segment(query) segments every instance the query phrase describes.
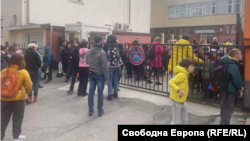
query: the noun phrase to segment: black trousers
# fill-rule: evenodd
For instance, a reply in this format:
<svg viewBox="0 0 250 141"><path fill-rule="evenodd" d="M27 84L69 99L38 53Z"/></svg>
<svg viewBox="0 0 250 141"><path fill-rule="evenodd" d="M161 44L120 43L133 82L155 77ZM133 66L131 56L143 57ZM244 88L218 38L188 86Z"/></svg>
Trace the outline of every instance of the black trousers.
<svg viewBox="0 0 250 141"><path fill-rule="evenodd" d="M75 82L78 70L74 68L71 68L71 75L72 79L71 80L70 91L73 91L74 89Z"/></svg>
<svg viewBox="0 0 250 141"><path fill-rule="evenodd" d="M131 62L127 62L129 63L126 63L127 72L128 76L132 76L132 72L133 66Z"/></svg>
<svg viewBox="0 0 250 141"><path fill-rule="evenodd" d="M222 90L221 95L221 113L220 111L221 115L221 123L224 125L228 125L230 124L230 120L234 110L234 106L235 94L233 93L228 93L227 90Z"/></svg>
<svg viewBox="0 0 250 141"><path fill-rule="evenodd" d="M80 77L78 89L77 95L86 95L87 93L88 78L89 74L89 67L79 67L79 77Z"/></svg>
<svg viewBox="0 0 250 141"><path fill-rule="evenodd" d="M144 67L143 66L145 65L141 64L137 66L133 66L135 67L135 71L137 76L137 80L140 80L142 74L143 77L144 75Z"/></svg>
<svg viewBox="0 0 250 141"><path fill-rule="evenodd" d="M66 79L69 79L72 74L72 64L73 63L69 62L68 63L66 74Z"/></svg>
<svg viewBox="0 0 250 141"><path fill-rule="evenodd" d="M23 120L25 108L25 102L23 101L1 101L1 140L3 140L5 136L5 132L9 122L12 114L13 114L12 118L13 122L13 128L12 126L13 134L13 139L17 139L21 133L21 128Z"/></svg>
<svg viewBox="0 0 250 141"><path fill-rule="evenodd" d="M202 80L200 80L198 79L198 75L197 73L194 77L193 74L190 74L191 88L192 93L194 90L195 85L197 85L197 90L199 94L200 90L201 85L200 85Z"/></svg>
<svg viewBox="0 0 250 141"><path fill-rule="evenodd" d="M204 93L206 96L210 96L210 89L208 89L209 83L210 85L210 80L208 79L203 79L203 87L202 85Z"/></svg>
<svg viewBox="0 0 250 141"><path fill-rule="evenodd" d="M52 79L52 68L50 66L49 71L49 73L47 73L47 69L45 74L44 77L45 80L48 74L48 80L51 81Z"/></svg>
<svg viewBox="0 0 250 141"><path fill-rule="evenodd" d="M159 81L159 76L161 69L161 68L152 67L149 72L149 74L148 78L151 80L152 73L154 72L155 77L156 75L156 80Z"/></svg>

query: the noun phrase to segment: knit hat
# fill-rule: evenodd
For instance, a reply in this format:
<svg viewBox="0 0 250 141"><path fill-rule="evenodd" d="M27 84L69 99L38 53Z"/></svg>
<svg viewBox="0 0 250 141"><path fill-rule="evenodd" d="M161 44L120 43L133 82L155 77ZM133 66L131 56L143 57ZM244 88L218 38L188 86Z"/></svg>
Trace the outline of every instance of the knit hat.
<svg viewBox="0 0 250 141"><path fill-rule="evenodd" d="M210 52L208 51L207 51L203 54L206 55L210 56Z"/></svg>
<svg viewBox="0 0 250 141"><path fill-rule="evenodd" d="M28 43L27 49L35 47L36 48L37 48L39 47L35 44L34 43L30 43L29 45Z"/></svg>
<svg viewBox="0 0 250 141"><path fill-rule="evenodd" d="M224 55L223 52L218 52L217 55L221 57Z"/></svg>

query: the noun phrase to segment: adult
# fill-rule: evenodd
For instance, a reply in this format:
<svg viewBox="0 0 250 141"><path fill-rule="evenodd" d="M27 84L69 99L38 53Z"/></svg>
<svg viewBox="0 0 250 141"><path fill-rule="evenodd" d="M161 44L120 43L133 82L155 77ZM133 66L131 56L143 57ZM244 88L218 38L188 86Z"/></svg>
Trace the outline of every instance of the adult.
<svg viewBox="0 0 250 141"><path fill-rule="evenodd" d="M4 76L6 73L7 69L11 71L13 70L13 71L17 70L18 74L18 78L19 86L15 86L19 88L21 88L20 89L15 97L11 98L9 98L1 97L1 140L3 140L5 136L5 132L11 117L12 115L13 137L14 141L17 140L22 140L26 138L24 135L20 135L21 133L22 124L24 116L25 106L25 100L27 97L27 93L31 92L32 87L32 83L29 74L25 68L25 63L23 55L19 54L13 54L9 62L9 67L1 71L1 76ZM3 77L1 78L4 79Z"/></svg>
<svg viewBox="0 0 250 141"><path fill-rule="evenodd" d="M122 66L122 60L119 54L119 44L117 43L117 39L115 35L109 35L105 44L104 45L104 51L106 52L107 56L109 71L108 91L108 98L106 98L110 101L112 101L112 97L117 98L118 98L118 88L119 72L119 68L121 64ZM111 84L114 84L114 95L113 92L113 85Z"/></svg>
<svg viewBox="0 0 250 141"><path fill-rule="evenodd" d="M10 46L8 51L6 51L7 54L10 59L12 55L15 54L15 46Z"/></svg>
<svg viewBox="0 0 250 141"><path fill-rule="evenodd" d="M166 49L167 55L165 59L163 59L163 63L164 69L163 71L165 74L168 69L169 60L170 60L172 53L172 47L174 43L172 40L169 40L168 43L169 45L166 46Z"/></svg>
<svg viewBox="0 0 250 141"><path fill-rule="evenodd" d="M7 49L6 47L2 46L1 47L1 70L3 70L3 69L8 67L8 63L10 58L8 57L6 53Z"/></svg>
<svg viewBox="0 0 250 141"><path fill-rule="evenodd" d="M179 40L175 45L172 50L172 55L168 66L168 70L172 72L173 72L173 70L175 66L179 66L179 61L184 58L189 58L196 62L197 63L201 64L203 61L194 55L193 52L192 46L187 46L191 44L190 43L188 40L189 40L189 36L183 36L182 39Z"/></svg>
<svg viewBox="0 0 250 141"><path fill-rule="evenodd" d="M89 42L87 40L83 40L80 45L79 56L79 78L80 76L78 90L77 95L80 96L84 97L84 96L88 95L87 91L88 79L89 73L88 75L89 70L89 66L86 61L87 57L88 48L89 46Z"/></svg>
<svg viewBox="0 0 250 141"><path fill-rule="evenodd" d="M99 117L103 115L104 112L103 107L103 93L105 81L108 81L109 77L108 70L108 65L107 56L105 52L102 47L103 40L101 36L97 36L94 38L95 44L93 44L91 48L87 53L87 63L89 66L89 71L90 69L89 76L90 85L88 99L89 112L89 116L92 116L94 111L94 97L96 86L99 88L97 88L98 96L98 107L97 105L98 111L98 115Z"/></svg>
<svg viewBox="0 0 250 141"><path fill-rule="evenodd" d="M156 75L156 84L158 85L162 85L161 81L160 83L159 81L159 77L160 71L162 67L162 54L164 53L163 46L158 44L161 44L161 38L158 37L157 36L152 44L151 49L154 50L154 59L152 59L150 64L151 68L150 72L149 73L148 79L148 83L154 83L151 80L151 76L154 71L154 75Z"/></svg>
<svg viewBox="0 0 250 141"><path fill-rule="evenodd" d="M37 49L36 51L38 54L40 58L41 62L43 62L43 57L39 51ZM35 41L30 42L33 43L39 47L38 43L39 42ZM39 88L43 88L44 87L40 85L40 84L39 82ZM40 82L41 77L41 73L40 73L39 80ZM41 68L42 66L39 68L40 72L41 72ZM44 52L43 56L45 54Z"/></svg>
<svg viewBox="0 0 250 141"><path fill-rule="evenodd" d="M79 55L79 48L78 43L75 43L75 46L72 47L72 57L70 58L71 64L71 83L69 91L66 93L71 94L72 94L74 89L75 82L77 75L77 74L79 70L79 58L80 60Z"/></svg>
<svg viewBox="0 0 250 141"><path fill-rule="evenodd" d="M215 38L214 36L213 41L211 45L211 49L214 49L219 50L221 48L218 46L219 44L216 36Z"/></svg>
<svg viewBox="0 0 250 141"><path fill-rule="evenodd" d="M63 71L66 72L66 78L65 82L67 83L68 82L71 75L72 65L72 61L71 61L73 57L72 58L73 54L73 49L71 48L71 44L69 43L67 43L66 47L62 50L61 54L62 60Z"/></svg>
<svg viewBox="0 0 250 141"><path fill-rule="evenodd" d="M63 73L62 56L61 55L63 50L64 50L65 47L66 49L67 41L65 40L63 40L61 46L59 48L59 59L58 72L57 77L60 77L65 76Z"/></svg>
<svg viewBox="0 0 250 141"><path fill-rule="evenodd" d="M39 68L41 67L41 60L39 56L36 51L38 46L36 44L32 43L31 42L28 46L28 48L25 57L26 66L26 70L28 71L31 78L33 84L34 96L34 102L38 101L37 100L38 93L39 81L40 73L41 73ZM30 101L32 102L32 91L30 91L28 96L29 96Z"/></svg>
<svg viewBox="0 0 250 141"><path fill-rule="evenodd" d="M198 43L196 39L193 39L193 43L192 41L193 46L193 50L198 49Z"/></svg>

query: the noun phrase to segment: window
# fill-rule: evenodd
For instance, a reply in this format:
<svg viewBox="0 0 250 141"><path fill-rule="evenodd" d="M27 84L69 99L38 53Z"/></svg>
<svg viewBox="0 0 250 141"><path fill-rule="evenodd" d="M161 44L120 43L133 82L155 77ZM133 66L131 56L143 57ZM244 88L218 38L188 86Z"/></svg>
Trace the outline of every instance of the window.
<svg viewBox="0 0 250 141"><path fill-rule="evenodd" d="M176 10L175 8L176 12L175 14L176 18L179 18L180 12L180 6L176 6Z"/></svg>
<svg viewBox="0 0 250 141"><path fill-rule="evenodd" d="M191 5L189 4L186 5L187 9L187 15L185 16L190 17L191 15Z"/></svg>
<svg viewBox="0 0 250 141"><path fill-rule="evenodd" d="M236 34L236 25L232 25L231 28L231 34Z"/></svg>
<svg viewBox="0 0 250 141"><path fill-rule="evenodd" d="M198 15L201 16L203 15L203 9L202 5L204 4L200 3L199 2Z"/></svg>
<svg viewBox="0 0 250 141"><path fill-rule="evenodd" d="M229 34L229 26L224 26L224 30L223 33L225 34Z"/></svg>
<svg viewBox="0 0 250 141"><path fill-rule="evenodd" d="M194 34L194 28L192 27L189 28L189 33L190 35Z"/></svg>
<svg viewBox="0 0 250 141"><path fill-rule="evenodd" d="M235 13L241 12L241 0L220 0L220 14L224 14Z"/></svg>
<svg viewBox="0 0 250 141"><path fill-rule="evenodd" d="M164 34L167 35L168 35L168 28L165 28L164 30Z"/></svg>
<svg viewBox="0 0 250 141"><path fill-rule="evenodd" d="M180 17L186 17L186 5L181 5L180 8Z"/></svg>
<svg viewBox="0 0 250 141"><path fill-rule="evenodd" d="M175 28L171 28L171 34L175 34Z"/></svg>
<svg viewBox="0 0 250 141"><path fill-rule="evenodd" d="M191 16L198 16L198 3L194 3L196 4L191 4Z"/></svg>
<svg viewBox="0 0 250 141"><path fill-rule="evenodd" d="M175 18L176 17L175 12L175 6L170 6L169 9L169 18Z"/></svg>
<svg viewBox="0 0 250 141"><path fill-rule="evenodd" d="M3 37L3 22L4 18L2 16L1 18L1 34Z"/></svg>

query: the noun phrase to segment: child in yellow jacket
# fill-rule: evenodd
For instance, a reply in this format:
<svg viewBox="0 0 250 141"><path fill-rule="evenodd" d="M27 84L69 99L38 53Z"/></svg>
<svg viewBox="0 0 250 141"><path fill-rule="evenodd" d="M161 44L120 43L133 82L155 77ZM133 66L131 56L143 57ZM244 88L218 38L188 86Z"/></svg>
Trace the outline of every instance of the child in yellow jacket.
<svg viewBox="0 0 250 141"><path fill-rule="evenodd" d="M189 90L188 81L188 77L189 73L193 73L194 69L194 65L195 63L191 59L185 58L181 60L179 64L181 66L176 66L174 69L174 73L177 75L172 79L170 80L168 84L171 88L170 93L170 97L172 105L172 123L170 124L187 124L188 122L188 116L187 112L186 101Z"/></svg>

